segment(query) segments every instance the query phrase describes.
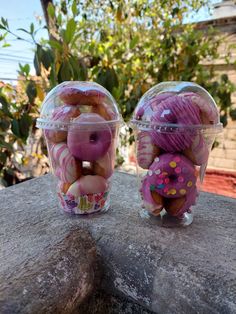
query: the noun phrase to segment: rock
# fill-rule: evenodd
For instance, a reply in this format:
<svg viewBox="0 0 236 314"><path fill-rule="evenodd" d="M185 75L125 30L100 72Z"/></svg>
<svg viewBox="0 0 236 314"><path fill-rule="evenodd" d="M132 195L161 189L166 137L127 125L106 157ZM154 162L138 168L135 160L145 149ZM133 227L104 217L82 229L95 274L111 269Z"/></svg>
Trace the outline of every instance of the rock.
<svg viewBox="0 0 236 314"><path fill-rule="evenodd" d="M163 314L176 313L204 313L209 314L236 313L236 270L236 240L235 236L236 224L236 199L207 193L202 193L196 206L193 224L185 228L161 228L157 219L140 218L140 204L136 177L131 175L115 173L111 197L111 207L108 212L84 217L78 217L62 214L58 207L56 195L53 191L54 183L52 176L48 175L0 191L0 234L0 289L4 304L12 305L16 294L13 286L26 282L29 287L34 284L27 275L38 269L35 265L39 265L43 272L43 265L51 265L49 261L55 256L53 265L61 265L58 261L60 255L50 254L59 245L75 230L72 240L72 247L80 245L81 229L89 232L95 241L99 258L99 268L102 273L101 289L108 295L142 305L141 309ZM60 296L52 293L51 303L46 303L44 313L52 313L48 310L60 304L70 304L71 296L61 291L68 290L68 285L60 279ZM41 297L36 294L28 294L28 298L24 299L26 309L30 303L32 313L38 313L38 303ZM69 313L69 309L61 308L53 313ZM81 304L75 311L80 314L87 314L86 311L80 311ZM59 248L66 260L68 251ZM92 268L93 272L86 271L90 275L96 276L96 268ZM70 267L78 267L75 258ZM0 313L15 313L4 311L0 308ZM88 296L87 302L92 301L91 296ZM81 258L78 250L77 259ZM81 278L78 274L78 285ZM72 281L71 288L75 287Z"/></svg>
<svg viewBox="0 0 236 314"><path fill-rule="evenodd" d="M1 273L0 298L0 310L1 314L28 313L70 313L90 295L94 287L96 252L94 244L88 232L84 230L74 230L67 235L61 242L51 247L41 248L36 248L32 247L28 250L34 250L35 255L25 261L20 260L16 268L12 269L8 259L6 267L7 268L3 275Z"/></svg>

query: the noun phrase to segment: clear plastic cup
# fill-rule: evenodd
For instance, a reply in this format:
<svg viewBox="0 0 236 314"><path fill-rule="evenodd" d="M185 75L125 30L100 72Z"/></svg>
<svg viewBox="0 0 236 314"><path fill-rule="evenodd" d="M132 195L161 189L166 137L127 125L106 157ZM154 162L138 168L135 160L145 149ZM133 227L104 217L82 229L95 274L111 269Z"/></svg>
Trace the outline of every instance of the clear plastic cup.
<svg viewBox="0 0 236 314"><path fill-rule="evenodd" d="M222 132L222 125L219 120L219 114L214 100L206 90L197 84L189 82L164 82L155 86L146 92L140 100L135 110L131 123L134 130L136 142L136 148L137 170L139 181L139 189L142 200L142 205L143 209L140 214L144 217L154 217L161 225L169 227L179 225L188 225L192 223L193 219L193 213L192 208L196 203L199 192L200 183L203 181L208 160L209 154L217 134Z"/></svg>
<svg viewBox="0 0 236 314"><path fill-rule="evenodd" d="M44 131L52 173L56 176L57 193L61 207L65 212L73 214L89 214L108 210L110 203L110 192L115 160L115 154L120 123L122 119L119 113L117 105L111 94L104 88L97 83L73 81L75 82L64 82L52 89L45 99L43 103L40 116L37 120L37 127L42 128Z"/></svg>

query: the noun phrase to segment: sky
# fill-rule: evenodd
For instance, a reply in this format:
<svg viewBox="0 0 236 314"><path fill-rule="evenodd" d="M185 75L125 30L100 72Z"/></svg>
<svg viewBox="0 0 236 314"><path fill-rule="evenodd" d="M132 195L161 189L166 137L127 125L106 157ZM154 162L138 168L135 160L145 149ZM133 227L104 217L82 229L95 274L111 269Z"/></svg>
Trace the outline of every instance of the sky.
<svg viewBox="0 0 236 314"><path fill-rule="evenodd" d="M11 44L11 47L3 48L0 47L0 81L2 80L7 82L14 83L17 78L17 71L19 67L18 64L20 63L22 64L29 63L31 67L31 73L34 74L33 64L33 60L34 52L33 54L34 45L21 41L17 40L11 36L7 36L7 42ZM10 29L15 32L18 28L22 28L29 29L29 27L32 22L37 25L39 25L36 18L40 17L43 19L43 14L41 6L40 0L0 0L0 17L3 17L7 19L9 23ZM197 15L194 15L193 20L194 22L209 19L210 16L207 10L203 8ZM26 34L22 32L17 33L24 38L28 38ZM38 35L46 36L46 31L42 30ZM220 0L212 0L208 2L214 3L220 2ZM44 19L41 25L44 26Z"/></svg>

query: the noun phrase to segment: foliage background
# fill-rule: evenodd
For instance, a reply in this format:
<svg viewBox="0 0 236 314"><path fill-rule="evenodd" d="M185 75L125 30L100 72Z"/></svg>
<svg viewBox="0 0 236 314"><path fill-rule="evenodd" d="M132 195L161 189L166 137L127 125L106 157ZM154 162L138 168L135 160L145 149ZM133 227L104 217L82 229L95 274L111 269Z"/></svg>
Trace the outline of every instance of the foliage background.
<svg viewBox="0 0 236 314"><path fill-rule="evenodd" d="M31 24L27 30L20 28L16 35L12 31L8 21L2 17L0 25L0 36L1 50L8 45L7 38L8 34L14 35L18 40L30 40L35 48L34 66L36 75L30 76L30 68L28 64L19 64L19 76L20 80L17 86L1 83L0 88L0 178L2 184L6 186L16 183L33 176L47 172L48 167L45 149L41 135L35 127L35 120L38 116L41 103L46 93L60 82L68 80L91 80L96 81L108 89L113 95L117 101L125 121L128 121L140 97L152 86L162 81L173 80L181 80L197 82L208 90L215 99L219 107L222 122L226 127L229 114L234 118L236 114L231 102L231 94L234 90L234 86L229 80L227 74L223 74L220 78L216 78L213 66L204 67L204 60L211 61L218 57L217 49L220 43L220 37L215 30L210 28L204 32L198 29L196 24L189 23L190 17L204 5L208 5L206 1L199 0L177 1L168 0L154 1L143 0L111 1L70 0L52 1L41 0L44 11L48 38L37 39L37 34L42 25ZM133 140L131 130L127 128L127 134L121 139L124 146ZM117 163L123 163L121 155ZM38 167L39 171L32 171Z"/></svg>

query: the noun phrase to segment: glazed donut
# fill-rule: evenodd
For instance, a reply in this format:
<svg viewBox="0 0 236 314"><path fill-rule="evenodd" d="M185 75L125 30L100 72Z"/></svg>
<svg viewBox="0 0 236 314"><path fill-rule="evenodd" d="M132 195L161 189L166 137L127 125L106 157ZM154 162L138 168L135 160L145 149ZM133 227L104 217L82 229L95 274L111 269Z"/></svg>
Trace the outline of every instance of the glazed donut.
<svg viewBox="0 0 236 314"><path fill-rule="evenodd" d="M93 163L93 172L97 175L104 177L106 179L110 177L113 173L114 165L114 161L109 151L103 157L97 160Z"/></svg>
<svg viewBox="0 0 236 314"><path fill-rule="evenodd" d="M200 166L206 163L207 163L209 155L209 149L207 143L206 144L203 135L200 133L198 133L195 138L191 146L192 147L186 148L183 152L183 154L195 164Z"/></svg>
<svg viewBox="0 0 236 314"><path fill-rule="evenodd" d="M156 123L159 125L164 124L178 124L183 126L186 125L201 125L200 110L196 104L192 100L192 96L187 95L175 94L174 95L163 100L156 106L151 119L151 123L154 127ZM155 144L167 152L176 152L181 151L191 146L193 141L196 134L197 133L193 130L190 129L183 132L173 130L165 133L163 132L159 132L156 130L151 131L151 135L154 143Z"/></svg>
<svg viewBox="0 0 236 314"><path fill-rule="evenodd" d="M76 117L80 115L80 111L78 107L74 106L70 106L64 105L65 106L58 107L55 109L52 115L52 121L55 121L69 123L71 119ZM67 137L67 133L66 131L45 129L44 133L45 137L50 141L54 143L57 143L65 141Z"/></svg>
<svg viewBox="0 0 236 314"><path fill-rule="evenodd" d="M103 117L104 119L109 121L111 120L115 120L117 118L117 114L105 103L104 102L97 105L98 106L93 106L91 112L96 113Z"/></svg>
<svg viewBox="0 0 236 314"><path fill-rule="evenodd" d="M76 200L79 196L91 194L96 194L100 193L105 192L108 186L107 180L102 177L97 175L91 176L92 175L88 175L82 177L73 183L70 187L67 192L68 195L73 195Z"/></svg>
<svg viewBox="0 0 236 314"><path fill-rule="evenodd" d="M83 106L81 105L95 106L99 104L107 97L106 94L99 90L94 89L86 90L85 91L78 88L74 86L65 86L64 88L63 86L59 93L59 97L65 104L72 105L76 105Z"/></svg>
<svg viewBox="0 0 236 314"><path fill-rule="evenodd" d="M73 156L82 161L93 161L97 160L101 158L105 155L109 148L111 144L111 132L110 128L102 117L97 114L93 113L83 113L77 118L73 120L74 126L70 127L68 131L67 143L69 150Z"/></svg>
<svg viewBox="0 0 236 314"><path fill-rule="evenodd" d="M160 155L161 151L160 152L160 148L153 144L152 139L149 132L147 131L142 131L138 133L137 140L137 159L138 165L144 169L148 169L151 164L156 156Z"/></svg>
<svg viewBox="0 0 236 314"><path fill-rule="evenodd" d="M217 124L219 119L219 115L217 109L217 108L213 102L209 102L205 99L199 95L192 93L195 95L192 95L191 100L192 98L192 102L198 106L201 112L201 119L203 124L207 124L208 125L213 124Z"/></svg>
<svg viewBox="0 0 236 314"><path fill-rule="evenodd" d="M82 167L81 162L76 160L71 154L69 150L67 145L64 143L58 143L60 144L55 144L51 146L50 151L50 155L55 166L55 174L62 182L71 183L72 183L78 179L82 174Z"/></svg>

